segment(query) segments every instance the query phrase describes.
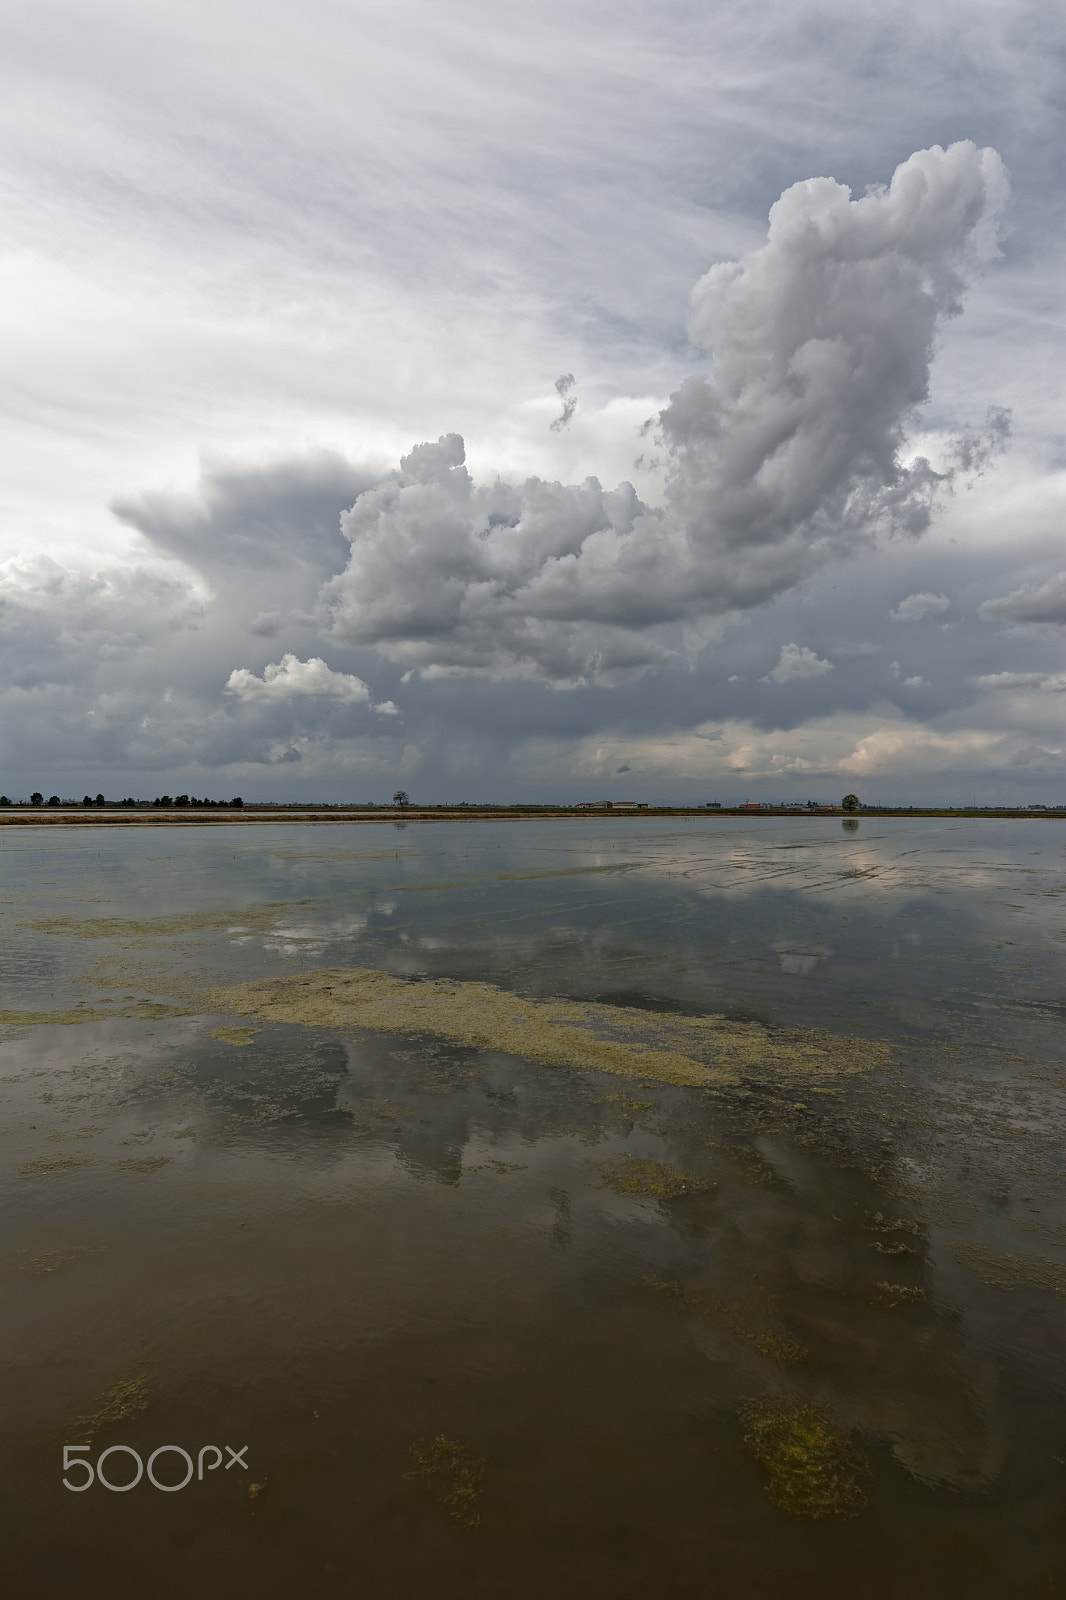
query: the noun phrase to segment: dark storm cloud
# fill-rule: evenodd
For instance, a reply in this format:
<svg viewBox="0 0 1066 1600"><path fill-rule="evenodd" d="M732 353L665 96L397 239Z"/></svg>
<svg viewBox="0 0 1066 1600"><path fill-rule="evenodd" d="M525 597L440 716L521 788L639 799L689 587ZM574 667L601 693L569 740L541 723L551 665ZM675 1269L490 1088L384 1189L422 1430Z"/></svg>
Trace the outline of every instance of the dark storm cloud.
<svg viewBox="0 0 1066 1600"><path fill-rule="evenodd" d="M322 450L303 457L252 468L209 463L196 494L154 493L114 501L113 514L145 535L158 548L204 571L239 567L243 573L267 569L291 571L297 562L323 574L342 567L347 551L339 529L339 516L356 498L381 479L382 472L356 466L335 453Z"/></svg>
<svg viewBox="0 0 1066 1600"><path fill-rule="evenodd" d="M892 536L925 532L937 494L963 467L976 470L1005 433L1004 417L995 413L984 441L971 434L953 447L956 462L937 470L923 457L904 460L905 429L927 394L936 330L960 310L966 270L994 250L993 225L1008 188L1000 157L966 142L917 153L897 169L890 185L857 199L831 178L796 183L772 208L766 245L706 273L693 292L692 336L714 355L711 375L689 377L657 418L669 471L664 507L646 507L627 484L607 494L593 478L576 487L544 482L474 484L457 434L415 448L389 481L361 496L341 524L352 548L348 567L323 592L334 638L374 646L390 659L427 672L529 673L555 682L618 681L678 655L677 626L764 604L829 564Z"/></svg>
<svg viewBox="0 0 1066 1600"><path fill-rule="evenodd" d="M327 451L253 468L212 465L193 494L154 494L124 501L114 509L146 540L140 565L103 564L97 572L71 567L46 557L27 557L0 568L5 740L8 759L34 771L121 771L125 787L137 787L137 773L201 769L201 787L221 768L268 767L299 758L315 773L333 745L358 769L371 750L388 771L402 758L403 735L388 731L397 711L385 695L374 695L363 677L366 655L341 650L333 665L323 662L311 609L323 580L342 566L347 547L339 532L340 511L380 476ZM289 649L280 655L274 638L283 633Z"/></svg>

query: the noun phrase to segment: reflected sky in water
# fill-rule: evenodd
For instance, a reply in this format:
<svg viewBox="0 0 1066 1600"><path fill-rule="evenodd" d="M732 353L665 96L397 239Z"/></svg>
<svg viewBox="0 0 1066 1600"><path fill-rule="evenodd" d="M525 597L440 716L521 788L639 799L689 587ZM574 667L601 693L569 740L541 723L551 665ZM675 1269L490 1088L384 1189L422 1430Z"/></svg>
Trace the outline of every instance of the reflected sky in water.
<svg viewBox="0 0 1066 1600"><path fill-rule="evenodd" d="M1055 822L616 818L531 822L5 831L0 992L5 1144L8 1445L3 1485L16 1522L8 1542L19 1595L53 1595L106 1566L110 1593L411 1596L798 1595L1039 1595L1065 1584L1066 1412L1061 1330L1066 1274L1061 1044L1064 838ZM207 988L325 967L362 967L693 1017L708 1013L888 1042L890 1065L806 1090L758 1076L713 1092L542 1065L433 1036L297 1026L210 1010ZM249 1467L166 1496L143 1484L126 1494L65 1492L59 1458L80 1428L99 1449L249 1442Z"/></svg>

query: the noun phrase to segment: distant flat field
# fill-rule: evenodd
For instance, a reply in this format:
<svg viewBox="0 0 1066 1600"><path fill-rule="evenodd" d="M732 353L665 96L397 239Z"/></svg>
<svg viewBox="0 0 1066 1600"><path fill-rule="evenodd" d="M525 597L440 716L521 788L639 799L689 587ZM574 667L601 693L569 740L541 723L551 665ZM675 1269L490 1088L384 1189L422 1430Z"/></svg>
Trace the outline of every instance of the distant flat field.
<svg viewBox="0 0 1066 1600"><path fill-rule="evenodd" d="M223 806L202 809L140 807L135 809L29 808L0 811L0 826L143 826L174 825L214 826L240 824L319 823L391 823L489 820L602 819L606 817L769 818L791 817L800 820L845 814L841 808L826 806L813 811L773 807L765 809L731 808L610 807L584 806L569 808L411 808L404 812L382 809L335 809L328 806L300 808L250 807L234 810ZM933 808L866 811L858 814L868 819L892 817L917 819L935 817L986 819L1066 819L1066 810L952 810Z"/></svg>

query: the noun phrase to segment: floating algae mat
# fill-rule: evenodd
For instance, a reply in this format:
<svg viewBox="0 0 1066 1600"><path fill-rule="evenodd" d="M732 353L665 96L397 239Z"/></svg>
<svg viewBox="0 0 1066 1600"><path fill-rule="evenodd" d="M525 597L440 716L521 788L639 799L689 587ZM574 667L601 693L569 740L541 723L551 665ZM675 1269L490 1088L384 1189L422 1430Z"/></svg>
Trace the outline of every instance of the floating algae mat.
<svg viewBox="0 0 1066 1600"><path fill-rule="evenodd" d="M390 1033L430 1032L478 1049L503 1051L548 1065L588 1069L675 1085L709 1086L735 1084L741 1073L759 1068L787 1077L808 1080L860 1073L889 1060L890 1052L884 1044L769 1028L757 1023L733 1023L720 1016L696 1018L560 1000L543 1001L524 998L484 983L400 979L381 971L328 969L216 991L212 998L217 1009L268 1020L334 1028L365 1028Z"/></svg>
<svg viewBox="0 0 1066 1600"><path fill-rule="evenodd" d="M480 1526L479 1504L482 1498L486 1461L457 1440L440 1435L432 1441L418 1440L410 1448L411 1469L407 1476L441 1507L459 1528L472 1532Z"/></svg>
<svg viewBox="0 0 1066 1600"><path fill-rule="evenodd" d="M802 1520L847 1519L855 1517L868 1505L869 1463L847 1435L806 1403L786 1397L772 1397L751 1402L742 1415L744 1440L755 1459L769 1472L768 1491L773 1502L788 1515Z"/></svg>
<svg viewBox="0 0 1066 1600"><path fill-rule="evenodd" d="M349 828L0 829L0 1183L5 1203L1 1485L7 1586L23 1600L53 1600L104 1571L114 1600L357 1595L450 1600L855 1595L872 1600L1021 1600L1066 1592L1066 1386L1060 1333L1066 1280L1066 1074L1061 1059L1061 912L1066 870L1060 823L738 818L617 816Z"/></svg>
<svg viewBox="0 0 1066 1600"><path fill-rule="evenodd" d="M48 1025L71 1026L120 1018L153 1021L188 1015L188 1009L147 1001L137 1001L121 1006L95 1006L84 1004L64 1009L34 1011L26 1010L0 1009L0 1026L33 1027Z"/></svg>
<svg viewBox="0 0 1066 1600"><path fill-rule="evenodd" d="M678 1170L650 1159L635 1157L617 1157L607 1162L598 1164L601 1175L601 1185L622 1196L641 1199L666 1200L713 1190L716 1186L712 1180Z"/></svg>

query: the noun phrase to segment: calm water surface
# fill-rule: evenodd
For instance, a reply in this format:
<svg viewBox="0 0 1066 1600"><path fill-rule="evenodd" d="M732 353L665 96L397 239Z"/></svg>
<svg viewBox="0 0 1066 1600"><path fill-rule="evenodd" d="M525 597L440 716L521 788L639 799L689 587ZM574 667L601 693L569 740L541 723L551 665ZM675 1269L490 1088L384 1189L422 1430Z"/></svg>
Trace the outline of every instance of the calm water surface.
<svg viewBox="0 0 1066 1600"><path fill-rule="evenodd" d="M4 831L0 990L4 1180L5 1573L14 1596L483 1597L490 1600L1066 1595L1066 1145L1062 1046L1065 834L1054 820L609 819L422 824ZM655 1025L716 1014L742 1030L815 1030L824 1071L749 1070L713 1088L561 1065L436 1033L328 1026L220 1009L212 990L325 969L369 969L402 979L490 985L530 1000L577 1000ZM63 1445L81 1445L119 1488L159 1446L248 1448L179 1491L63 1488ZM834 1039L864 1042L861 1071L834 1072ZM184 1460L172 1451L154 1468L161 1482L180 1481Z"/></svg>

